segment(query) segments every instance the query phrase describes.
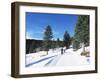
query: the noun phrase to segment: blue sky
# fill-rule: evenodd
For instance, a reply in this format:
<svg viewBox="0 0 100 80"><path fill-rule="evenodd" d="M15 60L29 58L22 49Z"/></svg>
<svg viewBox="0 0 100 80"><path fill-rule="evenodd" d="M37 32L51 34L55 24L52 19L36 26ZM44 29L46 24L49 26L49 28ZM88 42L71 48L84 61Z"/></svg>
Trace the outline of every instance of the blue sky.
<svg viewBox="0 0 100 80"><path fill-rule="evenodd" d="M26 12L26 38L29 39L34 39L43 40L43 34L46 27L46 26L50 25L52 29L54 37L54 39L55 41L58 37L61 41L63 39L63 35L65 31L69 31L67 32L71 35L69 36L73 36L74 34L75 24L76 24L78 19L78 15L64 14L53 14L49 13L51 14L47 13L40 13Z"/></svg>

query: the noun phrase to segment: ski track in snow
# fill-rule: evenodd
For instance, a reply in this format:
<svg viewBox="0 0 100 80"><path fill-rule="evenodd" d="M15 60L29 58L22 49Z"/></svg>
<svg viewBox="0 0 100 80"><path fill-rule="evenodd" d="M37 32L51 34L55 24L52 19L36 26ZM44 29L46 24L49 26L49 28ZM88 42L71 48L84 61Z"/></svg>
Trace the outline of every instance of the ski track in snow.
<svg viewBox="0 0 100 80"><path fill-rule="evenodd" d="M55 57L57 55L53 56L52 56L41 59L31 63L27 64L26 67L28 67L32 65L37 64L39 63L50 59L51 61L51 58Z"/></svg>
<svg viewBox="0 0 100 80"><path fill-rule="evenodd" d="M60 59L61 55L57 55L53 60L52 62L47 65L49 66L55 66L59 59Z"/></svg>
<svg viewBox="0 0 100 80"><path fill-rule="evenodd" d="M82 49L80 49L77 51L73 51L73 49L71 48L66 50L64 54L62 56L61 53L61 48L57 48L59 49L55 49L53 52L53 50L49 50L48 55L40 56L40 54L44 54L46 52L44 51L31 54L27 54L26 57L26 67L37 67L52 66L76 66L89 65L90 61L89 58L84 57L86 56L81 56L80 54L82 51ZM88 50L88 47L87 48ZM37 57L34 57L35 56Z"/></svg>

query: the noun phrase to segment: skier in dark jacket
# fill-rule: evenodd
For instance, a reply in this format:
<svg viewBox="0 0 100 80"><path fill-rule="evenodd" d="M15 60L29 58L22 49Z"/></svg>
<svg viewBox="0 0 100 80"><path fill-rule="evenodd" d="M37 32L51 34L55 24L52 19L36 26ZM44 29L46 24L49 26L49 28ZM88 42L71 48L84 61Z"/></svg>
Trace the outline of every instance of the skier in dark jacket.
<svg viewBox="0 0 100 80"><path fill-rule="evenodd" d="M61 54L63 54L63 48L61 48Z"/></svg>

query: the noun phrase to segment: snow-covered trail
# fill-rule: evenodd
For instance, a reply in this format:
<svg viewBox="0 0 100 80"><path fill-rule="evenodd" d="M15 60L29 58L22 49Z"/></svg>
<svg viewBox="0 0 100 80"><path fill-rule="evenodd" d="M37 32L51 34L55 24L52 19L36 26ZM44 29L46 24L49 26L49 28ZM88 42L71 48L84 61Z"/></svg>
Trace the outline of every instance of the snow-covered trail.
<svg viewBox="0 0 100 80"><path fill-rule="evenodd" d="M29 55L30 56L26 56L26 67L37 67L52 66L77 66L88 65L89 63L89 58L88 60L85 56L81 56L80 54L82 50L82 49L77 50L79 51L73 51L73 49L71 48L66 50L63 54L62 56L61 53L61 48L57 49L53 51L52 50L48 52L48 55L42 56L38 56L37 58L37 55L34 59L34 55L37 54L37 53Z"/></svg>
<svg viewBox="0 0 100 80"><path fill-rule="evenodd" d="M57 61L56 66L74 66L87 65L89 64L84 56L77 55L73 54L72 55L64 54L60 57L60 58L58 62Z"/></svg>
<svg viewBox="0 0 100 80"><path fill-rule="evenodd" d="M61 56L59 60L56 64L56 66L77 66L88 65L89 63L89 62L88 60L87 62L88 58L84 56L82 56L80 54L82 50L82 49L77 50L79 51L73 51L72 47L71 49L66 50L64 54Z"/></svg>

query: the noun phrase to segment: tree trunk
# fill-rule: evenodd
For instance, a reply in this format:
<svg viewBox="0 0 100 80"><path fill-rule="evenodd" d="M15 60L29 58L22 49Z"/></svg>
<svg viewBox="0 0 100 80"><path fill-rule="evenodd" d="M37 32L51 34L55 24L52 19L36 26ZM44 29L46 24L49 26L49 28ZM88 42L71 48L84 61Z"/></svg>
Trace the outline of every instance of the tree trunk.
<svg viewBox="0 0 100 80"><path fill-rule="evenodd" d="M85 45L83 41L82 46L83 52L85 52Z"/></svg>
<svg viewBox="0 0 100 80"><path fill-rule="evenodd" d="M47 50L47 54L48 56L48 52Z"/></svg>

